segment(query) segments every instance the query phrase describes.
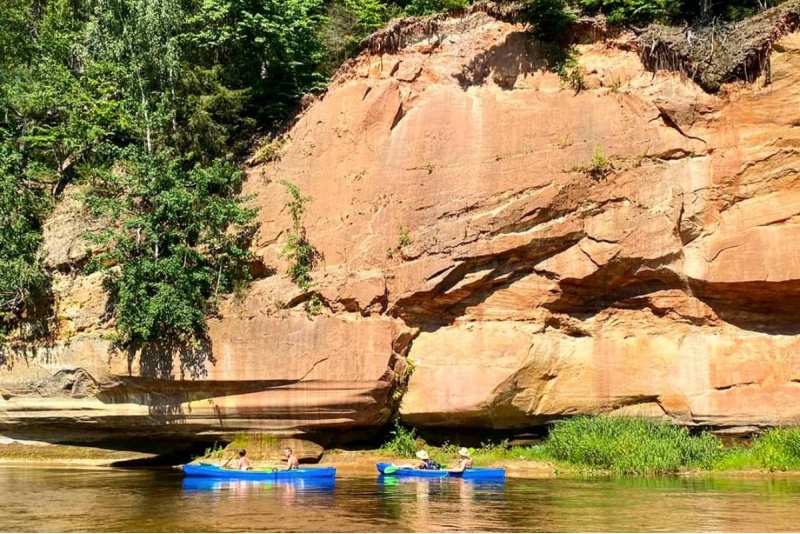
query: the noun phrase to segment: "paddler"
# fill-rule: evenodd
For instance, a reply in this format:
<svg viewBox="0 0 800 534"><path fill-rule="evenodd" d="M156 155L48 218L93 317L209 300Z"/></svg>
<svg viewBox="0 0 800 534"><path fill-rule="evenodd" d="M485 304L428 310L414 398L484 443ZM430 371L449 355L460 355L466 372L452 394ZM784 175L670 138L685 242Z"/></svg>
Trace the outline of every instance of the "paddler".
<svg viewBox="0 0 800 534"><path fill-rule="evenodd" d="M299 468L299 460L290 447L286 447L284 450L284 454L286 457L287 466L287 470L293 470Z"/></svg>
<svg viewBox="0 0 800 534"><path fill-rule="evenodd" d="M247 458L245 449L241 449L239 452L238 469L243 471L251 469L250 460Z"/></svg>
<svg viewBox="0 0 800 534"><path fill-rule="evenodd" d="M416 452L416 457L421 460L421 463L414 467L418 469L425 470L438 470L442 467L439 464L430 459L428 453L424 450L420 450Z"/></svg>
<svg viewBox="0 0 800 534"><path fill-rule="evenodd" d="M458 452L459 460L457 466L450 470L454 472L463 472L467 469L472 468L473 464L470 453L468 449L463 446Z"/></svg>

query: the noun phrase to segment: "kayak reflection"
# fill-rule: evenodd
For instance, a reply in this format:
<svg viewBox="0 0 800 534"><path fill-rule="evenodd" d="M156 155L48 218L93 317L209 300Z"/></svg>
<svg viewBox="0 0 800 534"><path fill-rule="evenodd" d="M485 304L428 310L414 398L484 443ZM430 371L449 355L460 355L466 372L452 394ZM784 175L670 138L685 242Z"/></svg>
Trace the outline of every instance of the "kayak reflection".
<svg viewBox="0 0 800 534"><path fill-rule="evenodd" d="M201 477L184 477L182 481L182 488L186 491L214 492L229 491L234 491L238 493L253 493L275 489L291 491L299 490L317 492L333 491L335 487L335 479L311 479L267 480L220 479Z"/></svg>
<svg viewBox="0 0 800 534"><path fill-rule="evenodd" d="M401 529L413 531L431 531L468 530L478 516L495 515L490 509L499 506L501 509L506 498L504 481L470 480L446 478L379 476L377 480L383 514L402 523ZM493 503L488 509L487 503Z"/></svg>
<svg viewBox="0 0 800 534"><path fill-rule="evenodd" d="M443 477L439 478L416 477L410 476L398 477L390 475L379 475L377 478L378 484L382 486L393 486L410 483L415 484L422 483L426 484L430 487L442 487L442 484L461 484L461 486L452 486L450 487L479 488L485 490L495 490L501 492L505 489L505 482L491 479L483 480L475 480Z"/></svg>

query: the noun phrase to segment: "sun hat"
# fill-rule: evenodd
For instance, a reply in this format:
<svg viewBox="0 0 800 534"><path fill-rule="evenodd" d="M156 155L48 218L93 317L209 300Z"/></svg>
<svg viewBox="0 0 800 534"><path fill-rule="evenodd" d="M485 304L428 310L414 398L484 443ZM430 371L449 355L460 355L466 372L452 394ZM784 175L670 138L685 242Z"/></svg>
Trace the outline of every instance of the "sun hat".
<svg viewBox="0 0 800 534"><path fill-rule="evenodd" d="M423 450L419 450L421 451L417 451L416 456L418 459L423 460L429 460L429 456L427 452Z"/></svg>
<svg viewBox="0 0 800 534"><path fill-rule="evenodd" d="M458 452L459 456L467 457L468 458L470 457L470 453L468 449L464 447L462 447Z"/></svg>

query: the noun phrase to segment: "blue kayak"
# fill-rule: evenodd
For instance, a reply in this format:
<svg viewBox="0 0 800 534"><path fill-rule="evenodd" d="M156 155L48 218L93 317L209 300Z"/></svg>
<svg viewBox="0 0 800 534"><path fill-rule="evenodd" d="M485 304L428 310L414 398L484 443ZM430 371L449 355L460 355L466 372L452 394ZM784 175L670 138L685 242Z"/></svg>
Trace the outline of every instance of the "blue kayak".
<svg viewBox="0 0 800 534"><path fill-rule="evenodd" d="M301 468L288 471L286 470L247 470L243 471L231 469L224 469L214 465L200 464L202 465L184 464L182 468L185 475L195 477L222 478L245 480L255 480L276 481L301 479L305 480L310 479L334 479L337 471L334 467Z"/></svg>
<svg viewBox="0 0 800 534"><path fill-rule="evenodd" d="M470 468L462 472L456 472L445 470L427 470L411 468L401 468L389 474L385 473L386 469L394 464L382 463L378 463L377 468L380 474L384 476L409 477L422 478L459 478L469 480L497 480L505 478L505 469L501 468Z"/></svg>

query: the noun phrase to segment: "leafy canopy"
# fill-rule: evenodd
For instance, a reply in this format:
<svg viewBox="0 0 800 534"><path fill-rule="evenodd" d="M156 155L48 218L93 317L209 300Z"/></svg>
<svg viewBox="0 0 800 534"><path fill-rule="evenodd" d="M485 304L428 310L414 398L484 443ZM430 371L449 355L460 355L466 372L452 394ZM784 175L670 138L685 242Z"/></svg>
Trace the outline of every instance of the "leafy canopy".
<svg viewBox="0 0 800 534"><path fill-rule="evenodd" d="M168 337L184 340L202 336L206 332L205 317L210 305L209 296L232 290L236 283L250 277L243 263L249 258L247 246L254 227L251 222L256 212L244 204L248 199L236 196L242 173L231 164L217 161L207 167L197 164L187 171L179 158L168 158L162 155L152 156L141 150L131 150L122 155L120 171L106 174L102 184L88 200L94 211L121 217L124 223L95 237L97 241L109 246L108 252L96 256L92 267L118 264L120 268L111 270L108 283L118 314L118 330L125 343Z"/></svg>

